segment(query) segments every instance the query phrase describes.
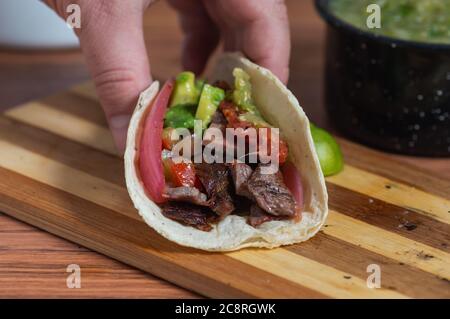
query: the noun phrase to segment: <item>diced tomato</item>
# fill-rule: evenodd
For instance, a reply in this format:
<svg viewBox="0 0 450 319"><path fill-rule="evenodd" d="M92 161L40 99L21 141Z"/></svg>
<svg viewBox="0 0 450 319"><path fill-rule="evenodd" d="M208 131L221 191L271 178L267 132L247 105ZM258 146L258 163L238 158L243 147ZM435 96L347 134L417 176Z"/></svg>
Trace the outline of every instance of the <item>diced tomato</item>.
<svg viewBox="0 0 450 319"><path fill-rule="evenodd" d="M163 120L172 91L173 91L174 81L170 79L163 87L154 100L150 110L145 120L139 152L139 169L142 181L150 198L157 203L161 203L167 200L162 195L165 188L165 180L161 155L162 147L162 142Z"/></svg>
<svg viewBox="0 0 450 319"><path fill-rule="evenodd" d="M238 109L236 105L231 102L227 101L222 101L219 107L225 117L226 118L228 123L228 127L235 128L247 128L252 126L251 123L244 121L240 120L239 117L240 114Z"/></svg>
<svg viewBox="0 0 450 319"><path fill-rule="evenodd" d="M288 155L288 148L287 144L284 140L280 138L279 141L279 163L282 164L286 162Z"/></svg>
<svg viewBox="0 0 450 319"><path fill-rule="evenodd" d="M220 105L220 109L227 120L228 124L228 127L235 128L241 128L246 129L252 127L254 127L251 123L246 121L242 121L239 117L240 113L236 105L231 102L227 101L223 101ZM286 162L288 155L288 147L286 142L279 136L279 163L282 164ZM269 129L266 135L267 137L267 143L268 151L266 154L270 155L271 145L271 132ZM258 142L261 146L261 140L262 136L260 135L258 130Z"/></svg>
<svg viewBox="0 0 450 319"><path fill-rule="evenodd" d="M200 189L201 184L197 177L195 173L195 169L193 164L184 162L176 163L173 160L170 156L164 156L164 153L169 151L164 150L162 155L163 159L164 172L166 180L171 183L176 187L186 186L187 187L195 187Z"/></svg>
<svg viewBox="0 0 450 319"><path fill-rule="evenodd" d="M193 164L189 163L181 162L179 163L173 163L171 167L172 171L173 181L176 186L180 186L193 187L195 186L196 178L195 170Z"/></svg>

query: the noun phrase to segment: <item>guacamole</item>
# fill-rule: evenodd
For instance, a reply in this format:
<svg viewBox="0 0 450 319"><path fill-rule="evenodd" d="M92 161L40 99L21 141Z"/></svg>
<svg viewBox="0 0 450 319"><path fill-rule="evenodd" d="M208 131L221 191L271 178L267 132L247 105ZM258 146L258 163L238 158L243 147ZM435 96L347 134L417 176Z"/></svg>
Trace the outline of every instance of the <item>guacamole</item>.
<svg viewBox="0 0 450 319"><path fill-rule="evenodd" d="M329 4L332 12L341 19L361 29L383 35L399 39L433 43L450 44L450 0L343 0L330 0ZM381 9L381 28L377 28L369 29L366 24L367 19L371 13L366 12L367 8L371 4L378 4Z"/></svg>

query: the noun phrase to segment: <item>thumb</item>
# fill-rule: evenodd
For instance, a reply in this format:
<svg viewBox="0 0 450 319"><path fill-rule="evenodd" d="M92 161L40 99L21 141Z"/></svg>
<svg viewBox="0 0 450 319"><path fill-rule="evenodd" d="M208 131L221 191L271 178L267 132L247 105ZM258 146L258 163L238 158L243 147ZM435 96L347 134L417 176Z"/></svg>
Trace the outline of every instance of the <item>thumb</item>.
<svg viewBox="0 0 450 319"><path fill-rule="evenodd" d="M109 4L99 8L98 4L89 10L82 10L82 16L86 19L84 25L79 33L81 47L84 54L88 68L93 78L101 104L105 113L118 150L122 154L125 148L128 125L139 93L151 84L150 70L143 33L143 10L137 9L123 1L105 1Z"/></svg>

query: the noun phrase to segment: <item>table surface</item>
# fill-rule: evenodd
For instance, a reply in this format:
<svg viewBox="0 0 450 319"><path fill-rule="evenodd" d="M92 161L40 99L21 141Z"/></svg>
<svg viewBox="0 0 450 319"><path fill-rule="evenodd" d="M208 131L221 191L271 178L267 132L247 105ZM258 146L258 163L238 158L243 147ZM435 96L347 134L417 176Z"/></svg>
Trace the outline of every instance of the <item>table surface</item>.
<svg viewBox="0 0 450 319"><path fill-rule="evenodd" d="M37 298L76 297L174 298L199 297L193 293L99 254L79 246L6 216L0 212L0 298L17 297ZM81 55L79 51L51 52L23 52L7 49L0 49L0 110L51 94L88 79L88 75ZM318 124L326 127L327 123L323 108L322 94L324 34L324 25L314 10L312 0L288 0L293 45L291 67L290 88L298 98L310 118ZM155 75L176 74L180 69L179 60L179 47L181 36L176 17L164 1L160 1L146 13L144 26L149 53L153 62L152 68ZM450 160L418 158L390 155L417 166L433 171L450 180ZM81 266L82 278L81 289L68 289L66 285L67 266L71 264L77 264Z"/></svg>

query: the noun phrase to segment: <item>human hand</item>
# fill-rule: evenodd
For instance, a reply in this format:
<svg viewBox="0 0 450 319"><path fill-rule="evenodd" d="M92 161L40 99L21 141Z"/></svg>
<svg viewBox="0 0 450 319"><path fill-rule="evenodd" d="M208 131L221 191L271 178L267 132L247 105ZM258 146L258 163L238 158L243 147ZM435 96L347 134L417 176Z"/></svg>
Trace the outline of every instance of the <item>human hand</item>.
<svg viewBox="0 0 450 319"><path fill-rule="evenodd" d="M80 40L81 47L90 73L94 81L101 104L106 116L115 142L119 152L124 153L128 125L139 93L148 87L152 81L143 32L143 12L154 0L135 0L131 1L111 0L43 0L63 18L67 16L66 9L69 4L78 4L81 9L81 28L75 30Z"/></svg>
<svg viewBox="0 0 450 319"><path fill-rule="evenodd" d="M209 57L222 39L225 51L241 51L252 61L269 69L286 84L289 76L290 36L287 11L283 0L168 0L178 12L182 28L184 32L183 55L183 62L184 68L198 73L202 72Z"/></svg>
<svg viewBox="0 0 450 319"><path fill-rule="evenodd" d="M143 12L155 0L135 0L131 1L115 0L43 0L63 18L67 16L66 9L69 4L78 4L81 9L81 29L76 30L87 65L95 84L100 101L106 115L113 137L120 152L124 152L128 124L139 93L149 86L152 81L143 33ZM282 81L287 82L290 47L289 30L286 10L283 0L169 0L173 7L178 11L185 36L183 51L183 64L186 69L201 73L210 55L222 39L226 51L241 51L253 61L272 70Z"/></svg>

